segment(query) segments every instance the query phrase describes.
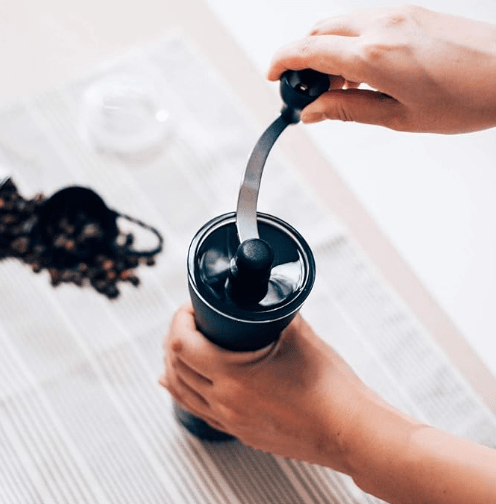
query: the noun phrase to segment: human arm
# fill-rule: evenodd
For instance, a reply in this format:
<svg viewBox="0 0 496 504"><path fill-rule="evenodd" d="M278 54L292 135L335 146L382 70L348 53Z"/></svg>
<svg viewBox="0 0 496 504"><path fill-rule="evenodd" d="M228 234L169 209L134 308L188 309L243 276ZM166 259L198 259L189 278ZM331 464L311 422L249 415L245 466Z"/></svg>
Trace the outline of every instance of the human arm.
<svg viewBox="0 0 496 504"><path fill-rule="evenodd" d="M496 25L434 12L420 7L404 7L362 11L353 14L327 19L316 25L309 35L282 48L275 54L268 73L269 80L277 80L286 69L297 70L311 68L332 75L341 76L346 82L343 89L333 89L305 108L301 116L302 122L314 122L326 119L337 119L381 125L396 130L420 132L453 133L469 132L496 126ZM366 89L357 87L366 83Z"/></svg>
<svg viewBox="0 0 496 504"><path fill-rule="evenodd" d="M175 316L165 340L165 371L160 381L184 408L203 418L214 427L230 433L249 446L286 457L326 466L350 475L362 489L392 503L483 503L496 502L496 452L441 432L406 416L389 405L369 389L331 347L317 337L308 324L299 316L290 324L274 347L251 353L228 352L212 344L197 331L191 307L182 307Z"/></svg>

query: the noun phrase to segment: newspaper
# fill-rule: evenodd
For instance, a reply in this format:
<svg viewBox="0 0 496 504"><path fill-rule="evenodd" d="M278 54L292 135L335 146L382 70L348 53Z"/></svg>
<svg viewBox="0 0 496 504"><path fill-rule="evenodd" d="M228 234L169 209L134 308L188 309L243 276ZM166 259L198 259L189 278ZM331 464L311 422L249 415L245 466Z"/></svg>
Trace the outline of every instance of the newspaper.
<svg viewBox="0 0 496 504"><path fill-rule="evenodd" d="M34 274L27 265L12 259L0 261L0 342L0 502L7 504L92 503L117 504L210 503L214 504L368 503L379 501L358 489L350 478L329 469L284 459L252 450L237 441L221 443L202 442L190 435L174 419L171 397L157 384L162 368L162 339L175 309L188 299L186 279L186 252L192 236L210 218L234 210L240 182L249 153L262 130L197 47L180 34L122 57L114 66L130 70L145 65L166 84L169 127L159 148L144 155L117 155L102 151L89 141L82 124L85 90L113 70L112 64L85 78L0 113L0 162L28 198L39 192L49 195L68 184L88 185L101 195L109 207L134 216L161 230L166 244L155 266L139 268L140 288L124 287L120 296L112 302L91 289L68 285L52 288L47 273ZM339 220L318 204L311 190L276 147L267 160L258 209L286 220L303 234L315 253L318 280L302 312L318 333L337 349L367 383L398 408L437 427L486 445L496 448L496 420L422 326L375 269Z"/></svg>

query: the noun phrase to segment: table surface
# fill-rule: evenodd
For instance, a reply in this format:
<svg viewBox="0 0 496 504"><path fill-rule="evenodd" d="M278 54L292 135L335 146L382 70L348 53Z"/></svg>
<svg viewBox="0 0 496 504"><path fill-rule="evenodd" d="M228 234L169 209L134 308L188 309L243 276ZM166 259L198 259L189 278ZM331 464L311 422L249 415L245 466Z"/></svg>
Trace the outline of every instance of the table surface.
<svg viewBox="0 0 496 504"><path fill-rule="evenodd" d="M133 46L158 39L169 29L181 29L199 43L208 54L210 59L239 95L240 100L253 111L261 125L265 126L272 120L280 105L276 90L268 85L205 4L199 0L184 0L177 2L166 0L150 0L119 2L108 0L77 2L19 0L0 6L0 31L3 41L0 45L0 62L4 71L4 77L0 82L0 105L5 106L89 73L96 67ZM440 308L381 232L376 224L329 163L313 146L312 142L300 129L298 133L290 131L281 141L281 148L287 152L296 166L305 167L304 176L308 178L323 201L343 222L377 268L438 342L489 407L496 412L496 384L494 379L468 345L452 322Z"/></svg>

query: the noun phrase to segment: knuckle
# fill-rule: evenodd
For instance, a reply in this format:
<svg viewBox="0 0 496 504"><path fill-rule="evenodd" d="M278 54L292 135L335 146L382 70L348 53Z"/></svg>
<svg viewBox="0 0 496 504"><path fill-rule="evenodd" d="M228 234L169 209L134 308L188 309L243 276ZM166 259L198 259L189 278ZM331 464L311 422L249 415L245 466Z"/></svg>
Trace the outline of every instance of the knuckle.
<svg viewBox="0 0 496 504"><path fill-rule="evenodd" d="M179 353L182 349L183 344L180 337L176 335L172 334L171 334L169 338L168 345L168 349L175 353Z"/></svg>
<svg viewBox="0 0 496 504"><path fill-rule="evenodd" d="M351 122L354 120L351 114L349 109L346 105L345 100L341 100L336 103L335 108L335 117L339 120L345 122Z"/></svg>
<svg viewBox="0 0 496 504"><path fill-rule="evenodd" d="M361 61L366 65L375 64L383 58L386 51L384 44L376 41L377 40L371 40L369 39L362 42L359 52L361 56Z"/></svg>
<svg viewBox="0 0 496 504"><path fill-rule="evenodd" d="M391 8L384 11L382 16L380 20L381 25L385 28L393 28L400 27L411 21L416 15L419 9L417 6L407 4L400 6Z"/></svg>
<svg viewBox="0 0 496 504"><path fill-rule="evenodd" d="M403 56L408 55L411 51L411 43L409 30L405 30L394 34L387 35L382 32L372 33L362 39L358 42L357 55L357 63L363 71L372 68L376 69L381 68L385 71L389 66L389 60L394 57Z"/></svg>
<svg viewBox="0 0 496 504"><path fill-rule="evenodd" d="M326 26L326 22L324 20L317 22L312 28L309 35L319 35L325 33Z"/></svg>
<svg viewBox="0 0 496 504"><path fill-rule="evenodd" d="M301 41L298 47L298 54L301 59L304 59L311 55L312 55L314 48L313 41L312 37L307 37Z"/></svg>
<svg viewBox="0 0 496 504"><path fill-rule="evenodd" d="M405 24L408 20L409 16L405 9L398 9L390 12L384 17L383 22L385 28L393 28L398 27Z"/></svg>
<svg viewBox="0 0 496 504"><path fill-rule="evenodd" d="M365 57L373 61L381 57L387 52L407 44L413 33L415 32L417 23L422 14L425 9L414 5L405 5L403 6L384 9L379 10L377 15L372 25L372 29L367 32L367 36L362 39L362 52Z"/></svg>

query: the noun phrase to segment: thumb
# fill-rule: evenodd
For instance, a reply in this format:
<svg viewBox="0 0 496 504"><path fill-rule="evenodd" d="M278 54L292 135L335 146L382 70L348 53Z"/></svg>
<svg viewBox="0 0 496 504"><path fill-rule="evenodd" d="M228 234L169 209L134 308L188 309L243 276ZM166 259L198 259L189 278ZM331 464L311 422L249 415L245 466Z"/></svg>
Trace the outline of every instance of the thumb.
<svg viewBox="0 0 496 504"><path fill-rule="evenodd" d="M404 106L399 102L386 94L371 90L355 89L346 89L344 90L332 90L322 95L315 101L303 109L300 119L305 123L313 123L328 119L333 119L386 126L395 129L399 129L404 117Z"/></svg>

